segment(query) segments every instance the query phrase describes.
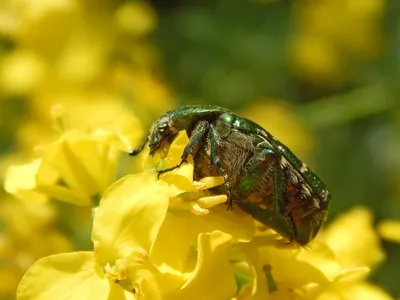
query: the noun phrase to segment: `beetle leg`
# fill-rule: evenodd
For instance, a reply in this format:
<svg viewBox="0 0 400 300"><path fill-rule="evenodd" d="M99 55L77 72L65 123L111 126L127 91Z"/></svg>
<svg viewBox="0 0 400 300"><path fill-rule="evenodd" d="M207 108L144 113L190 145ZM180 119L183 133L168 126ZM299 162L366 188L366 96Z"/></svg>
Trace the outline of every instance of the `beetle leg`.
<svg viewBox="0 0 400 300"><path fill-rule="evenodd" d="M238 181L236 189L241 198L245 198L249 195L254 194L254 190L262 190L263 180L266 178L271 178L273 186L273 192L272 196L273 204L273 213L262 206L265 196L261 194L259 199L253 199L255 202L247 202L237 201L236 204L244 210L250 213L261 222L265 224L272 224L278 228L281 233L284 233L285 237L292 241L296 233L293 219L290 213L286 208L285 203L285 194L286 188L284 174L281 165L281 155L276 153L272 147L267 142L262 142L257 145L262 150L248 161Z"/></svg>
<svg viewBox="0 0 400 300"><path fill-rule="evenodd" d="M257 145L265 150L260 153L267 151L268 154L272 154L275 158L272 163L273 165L273 169L272 173L273 179L273 192L274 208L275 212L284 215L288 214L284 202L284 197L286 189L283 170L281 166L281 159L282 159L281 155L276 153L271 146L266 143L267 142L263 142Z"/></svg>
<svg viewBox="0 0 400 300"><path fill-rule="evenodd" d="M228 206L227 210L229 210L233 208L232 203L234 202L232 201L231 184L227 174L223 167L219 164L219 156L217 152L218 140L219 142L220 138L215 126L211 125L210 126L211 129L209 134L210 136L210 152L211 164L215 166L220 176L224 178L225 185L227 190L226 192L227 196L227 200Z"/></svg>
<svg viewBox="0 0 400 300"><path fill-rule="evenodd" d="M263 182L267 178L271 178L274 176L274 172L276 156L274 151L271 149L263 149L258 153L251 157L251 160L247 161L237 181L238 182L236 188L241 195L248 195L252 193L256 190L259 190Z"/></svg>
<svg viewBox="0 0 400 300"><path fill-rule="evenodd" d="M172 167L157 171L158 173L158 178L162 174L166 172L171 171L175 169L180 167L183 163L187 163L187 159L189 154L193 156L195 155L204 136L209 128L209 123L206 121L202 121L198 122L191 134L189 141L184 150L179 163L176 165Z"/></svg>
<svg viewBox="0 0 400 300"><path fill-rule="evenodd" d="M294 241L296 236L296 232L293 219L290 214L288 215L280 215L270 210L268 210L254 203L244 202L235 202L241 209L251 215L255 219L261 223L276 231L288 240L288 244L290 244Z"/></svg>
<svg viewBox="0 0 400 300"><path fill-rule="evenodd" d="M286 209L284 201L285 189L286 189L283 171L281 165L281 157L269 144L262 142L256 146L262 149L259 153L253 156L247 163L240 178L238 180L239 183L237 187L241 194L251 193L255 190L259 189L263 179L266 178L271 178L273 185L273 198L274 210L276 214L286 214Z"/></svg>
<svg viewBox="0 0 400 300"><path fill-rule="evenodd" d="M147 136L140 146L138 148L130 150L128 153L129 156L135 156L141 152L144 148L146 144L149 140L149 136Z"/></svg>

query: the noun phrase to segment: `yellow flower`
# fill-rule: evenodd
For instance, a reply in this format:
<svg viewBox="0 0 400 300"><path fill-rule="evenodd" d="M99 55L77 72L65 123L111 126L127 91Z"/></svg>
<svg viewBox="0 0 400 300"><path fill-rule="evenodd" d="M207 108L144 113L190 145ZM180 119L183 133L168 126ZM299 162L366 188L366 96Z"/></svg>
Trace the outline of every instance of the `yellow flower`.
<svg viewBox="0 0 400 300"><path fill-rule="evenodd" d="M270 242L269 245L259 239L255 239L249 244L244 246L244 250L248 257L253 269L254 274L252 295L251 299L313 299L315 292L308 290L311 286L315 288L325 286L334 279L331 274L340 269L335 261L334 256L324 247L317 248L311 253L304 249L286 249L276 248L276 244ZM314 265L316 261L321 262L321 266Z"/></svg>
<svg viewBox="0 0 400 300"><path fill-rule="evenodd" d="M18 299L53 299L62 294L67 299L107 299L111 294L116 299L123 298L126 293L116 281L125 281L131 267L139 264L143 274L145 274L146 264L142 263L147 260L146 255L166 212L168 204L168 186L160 181L156 181L154 176L143 174L128 176L114 184L106 193L95 216L92 237L95 247L95 252L88 252L66 253L43 258L30 268L22 280L18 290ZM134 186L145 188L136 193L129 193ZM57 278L58 284L54 284L53 278ZM146 289L141 287L141 291L146 293ZM76 289L70 287L74 286L82 288ZM29 282L37 282L33 285Z"/></svg>
<svg viewBox="0 0 400 300"><path fill-rule="evenodd" d="M6 191L22 199L38 193L60 200L80 205L91 205L96 199L100 197L110 184L115 180L119 159L122 151L126 151L136 142L140 132L140 128L135 127L136 122L132 122L132 118L123 115L113 124L106 126L99 126L87 133L76 130L69 130L63 133L59 139L39 149L40 157L27 164L10 167L6 176L5 187Z"/></svg>
<svg viewBox="0 0 400 300"><path fill-rule="evenodd" d="M295 75L307 82L323 85L333 85L342 84L347 78L347 71L359 62L372 60L382 53L383 45L383 32L381 26L382 18L386 4L386 0L372 0L368 1L350 0L302 0L296 2L293 7L294 15L297 26L297 33L294 39L291 57L292 69Z"/></svg>
<svg viewBox="0 0 400 300"><path fill-rule="evenodd" d="M58 140L50 144L44 149L42 158L35 160L27 165L15 166L10 168L6 177L5 190L17 196L26 191L35 191L56 199L80 205L91 205L93 197L97 197L110 185L114 178L116 170L116 165L119 153L116 149L89 136L80 133L76 131L68 131Z"/></svg>
<svg viewBox="0 0 400 300"><path fill-rule="evenodd" d="M380 240L373 226L373 217L371 212L367 209L363 207L356 207L348 212L339 216L328 228L324 230L320 237L332 250L335 254L339 263L345 268L354 267L361 267L365 266L373 269L385 259L385 255L381 246ZM368 252L364 250L368 248Z"/></svg>
<svg viewBox="0 0 400 300"><path fill-rule="evenodd" d="M66 253L43 258L30 268L22 280L18 290L18 299L52 299L61 294L68 299L107 299L111 294L113 299L123 299L135 296L139 299L165 299L166 296L174 294L180 288L179 294L170 299L185 299L207 284L218 284L221 297L233 294L236 288L232 270L228 262L227 252L232 242L232 236L218 231L198 235L198 259L192 274L185 274L166 265L156 266L152 264L153 257L157 260L157 254L152 254L154 244L167 213L169 202L170 188L166 182L157 180L154 174L142 173L125 177L111 186L104 196L94 218L92 239L94 244L94 252ZM210 299L206 295L216 295L215 289L204 290L205 299ZM211 269L215 271L212 276L208 273ZM54 284L54 277L58 283ZM72 288L81 285L78 289Z"/></svg>
<svg viewBox="0 0 400 300"><path fill-rule="evenodd" d="M379 238L373 226L373 221L372 214L365 208L361 207L357 207L340 216L325 230L321 234L319 238L327 244L332 250L336 257L337 262L341 265L342 269L335 282L329 285L317 300L354 299L365 299L388 300L392 299L387 293L377 286L364 281L370 270L373 270L379 264L383 262L385 255L381 246Z"/></svg>

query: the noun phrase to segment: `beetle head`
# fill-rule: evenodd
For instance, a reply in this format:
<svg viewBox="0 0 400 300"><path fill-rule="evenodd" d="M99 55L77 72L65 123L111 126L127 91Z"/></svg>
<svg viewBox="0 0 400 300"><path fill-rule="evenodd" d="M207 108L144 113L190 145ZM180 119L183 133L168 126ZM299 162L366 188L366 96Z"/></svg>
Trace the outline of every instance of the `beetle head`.
<svg viewBox="0 0 400 300"><path fill-rule="evenodd" d="M170 118L166 117L168 116L163 116L158 120L154 123L150 131L149 139L150 155L154 154L156 150L160 148L164 142L168 140L176 134L175 130L174 129L171 125Z"/></svg>

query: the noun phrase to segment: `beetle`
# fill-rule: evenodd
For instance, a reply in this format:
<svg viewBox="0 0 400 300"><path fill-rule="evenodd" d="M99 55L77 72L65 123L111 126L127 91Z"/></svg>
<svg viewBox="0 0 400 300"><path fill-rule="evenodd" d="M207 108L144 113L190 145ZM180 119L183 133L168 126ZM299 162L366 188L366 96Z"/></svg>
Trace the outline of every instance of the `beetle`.
<svg viewBox="0 0 400 300"><path fill-rule="evenodd" d="M137 148L129 151L129 156L134 156L141 152L148 142L151 156L158 150L169 146L179 131L186 130L189 140L182 154L180 162L176 166L158 171L159 176L163 173L179 168L183 163L187 163L188 156L192 155L194 159L194 181L203 177L221 175L224 179L224 191L227 195L228 208L232 208L233 203L263 224L273 229L291 242L295 242L299 245L306 245L316 236L327 216L330 199L330 194L326 186L321 179L285 146L267 131L253 121L240 117L228 109L209 105L189 105L167 112L157 119L151 127L149 134Z"/></svg>

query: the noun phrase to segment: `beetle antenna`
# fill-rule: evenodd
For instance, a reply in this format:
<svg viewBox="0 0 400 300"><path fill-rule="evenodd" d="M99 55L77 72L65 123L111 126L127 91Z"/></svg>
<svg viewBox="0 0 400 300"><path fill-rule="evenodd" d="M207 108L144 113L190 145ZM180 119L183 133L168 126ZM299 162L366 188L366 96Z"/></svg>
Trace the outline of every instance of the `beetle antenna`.
<svg viewBox="0 0 400 300"><path fill-rule="evenodd" d="M130 150L128 153L129 156L135 156L141 152L145 146L146 144L149 140L149 136L147 136L140 146L138 148Z"/></svg>

